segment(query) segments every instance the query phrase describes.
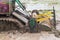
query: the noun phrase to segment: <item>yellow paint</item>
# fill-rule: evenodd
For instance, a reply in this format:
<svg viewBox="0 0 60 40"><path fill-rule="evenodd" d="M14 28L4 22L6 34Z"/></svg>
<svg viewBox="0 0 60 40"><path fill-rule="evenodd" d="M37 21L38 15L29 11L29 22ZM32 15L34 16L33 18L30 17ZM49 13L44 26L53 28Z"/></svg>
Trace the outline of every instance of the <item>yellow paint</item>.
<svg viewBox="0 0 60 40"><path fill-rule="evenodd" d="M50 19L52 16L51 17L52 12L50 11L47 12L47 11L44 13L40 14L35 17L37 22L42 22Z"/></svg>

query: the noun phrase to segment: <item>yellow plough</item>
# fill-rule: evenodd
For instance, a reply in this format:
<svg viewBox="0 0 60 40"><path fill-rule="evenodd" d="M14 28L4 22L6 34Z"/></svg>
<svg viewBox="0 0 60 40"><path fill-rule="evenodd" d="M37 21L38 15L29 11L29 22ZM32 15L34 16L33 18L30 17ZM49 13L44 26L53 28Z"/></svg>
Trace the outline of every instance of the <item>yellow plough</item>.
<svg viewBox="0 0 60 40"><path fill-rule="evenodd" d="M47 12L40 14L36 16L36 21L38 22L42 22L50 19L51 17L52 19L52 12L51 11L47 11Z"/></svg>

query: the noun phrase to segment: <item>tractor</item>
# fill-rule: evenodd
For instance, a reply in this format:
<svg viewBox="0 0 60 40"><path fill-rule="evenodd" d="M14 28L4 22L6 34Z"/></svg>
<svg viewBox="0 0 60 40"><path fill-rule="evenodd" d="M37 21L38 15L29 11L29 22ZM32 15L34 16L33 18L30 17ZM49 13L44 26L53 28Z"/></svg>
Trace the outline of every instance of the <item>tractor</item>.
<svg viewBox="0 0 60 40"><path fill-rule="evenodd" d="M36 16L36 18L33 18L32 15L29 15L29 14L24 6L19 0L0 0L0 31L4 30L5 31L6 30L14 29L15 30L15 29L18 29L20 32L25 32L30 30L31 32L38 32L38 26L40 26L41 23L44 22L44 21L49 20L48 23L50 27L49 27L54 34L59 36L60 32L56 30L56 19L55 19L55 11L53 6L53 12L46 12L47 13L39 14ZM15 10L15 1L23 11L23 13L17 10ZM51 22L50 17L51 17L50 14L53 14L53 19L52 20L54 20ZM52 23L52 22L54 22Z"/></svg>

